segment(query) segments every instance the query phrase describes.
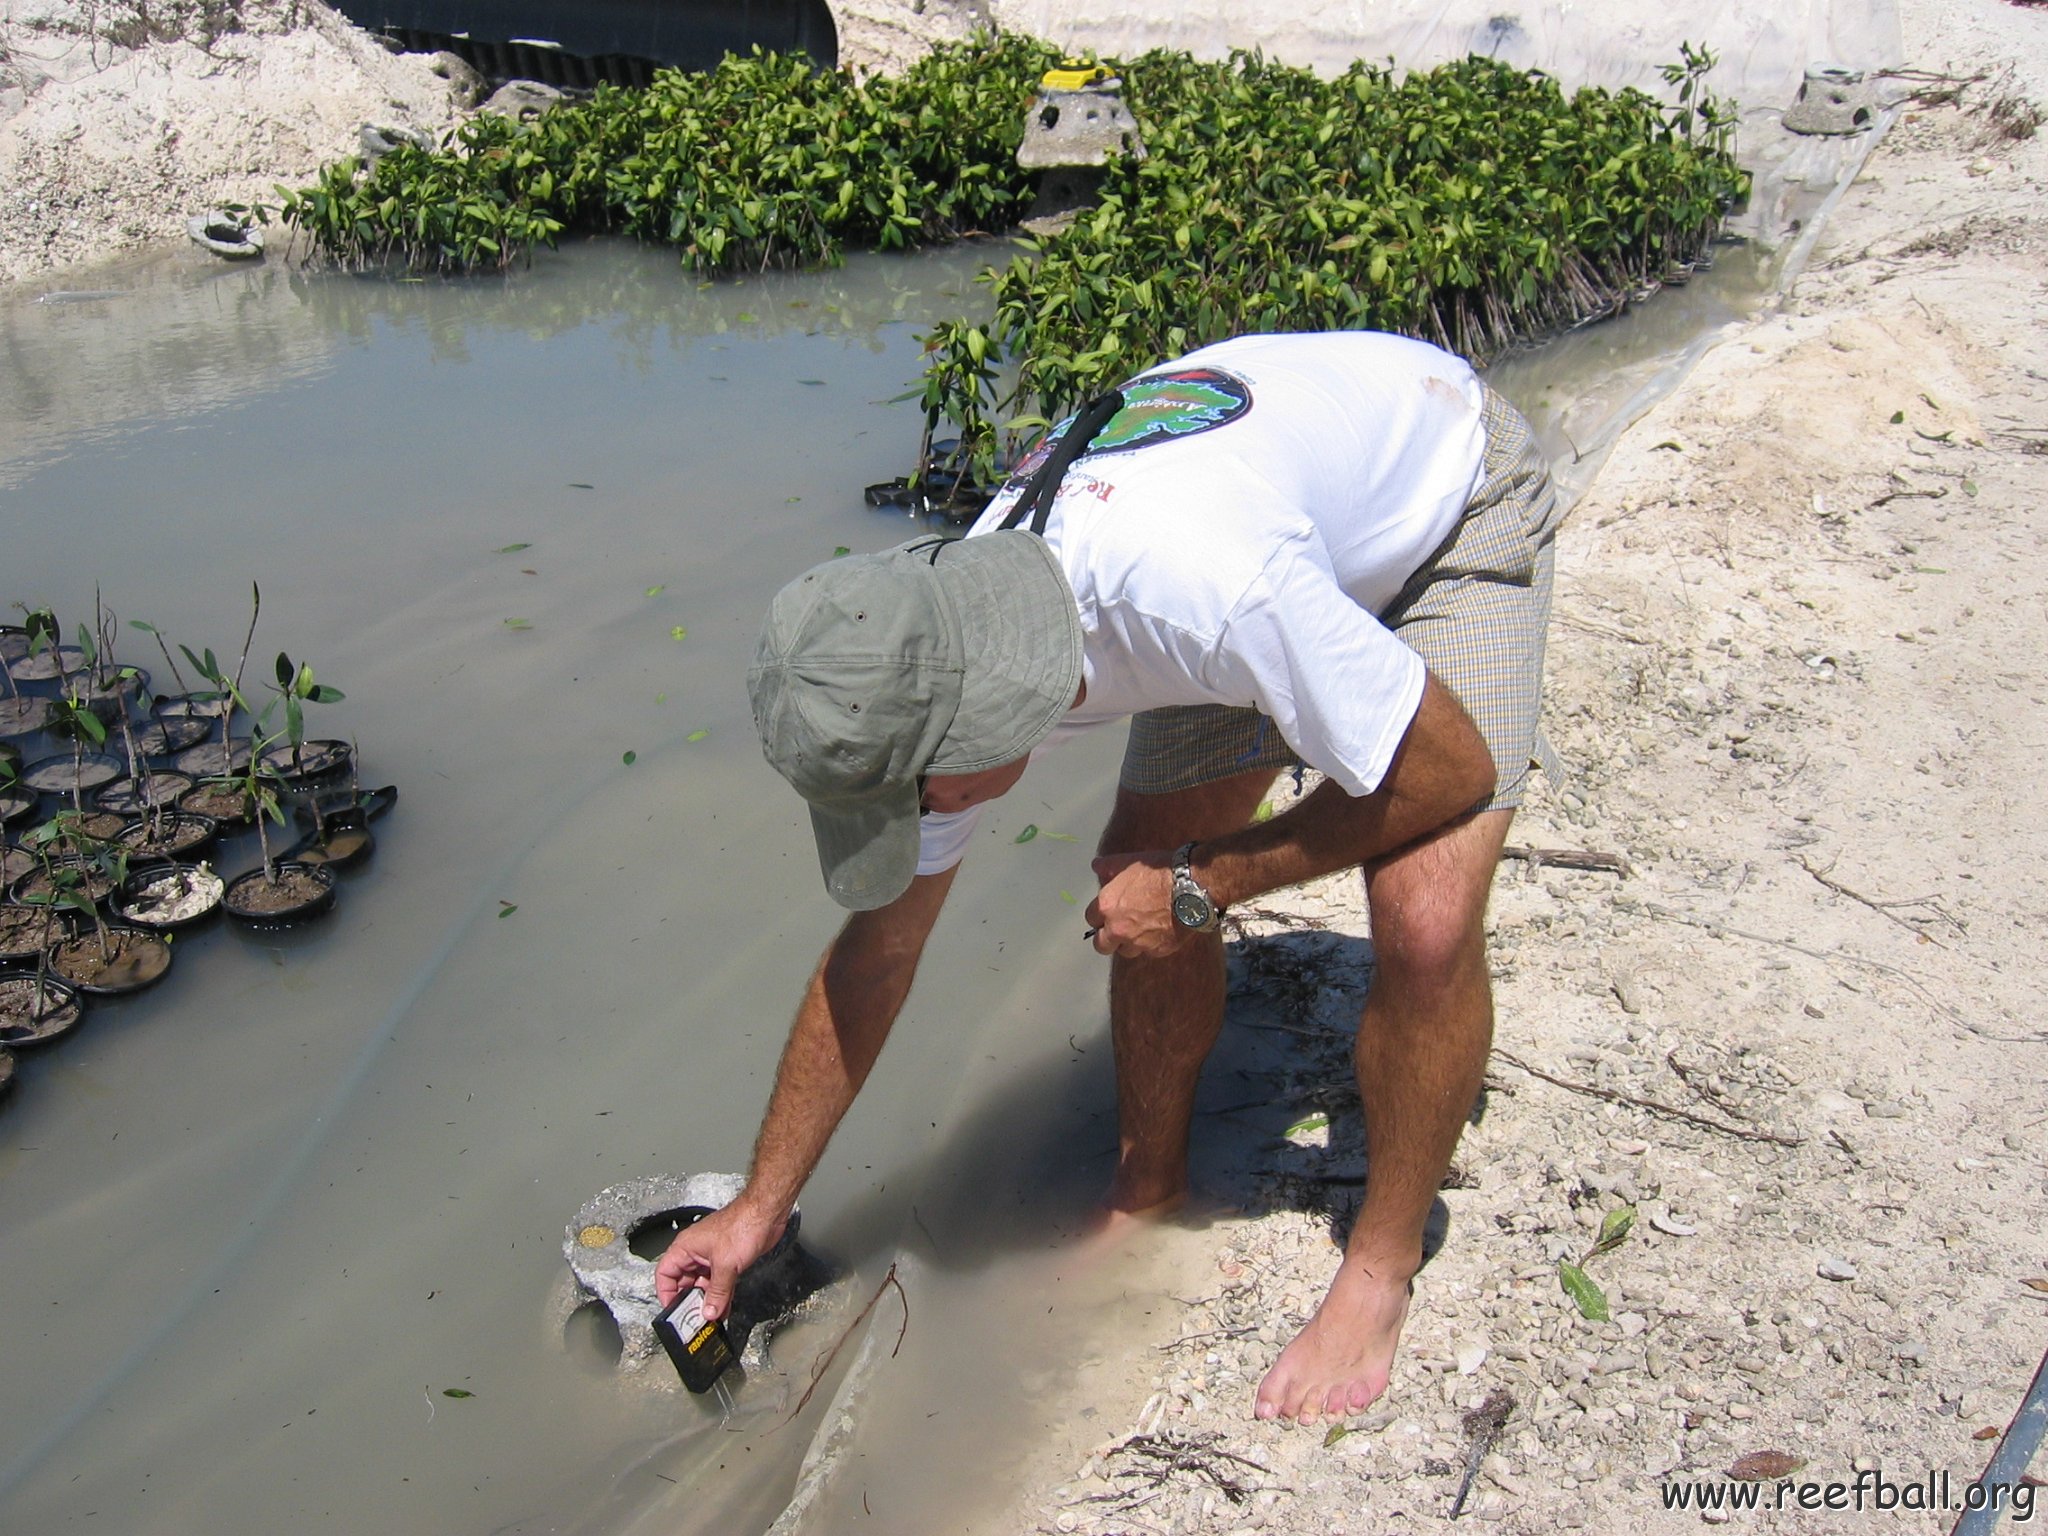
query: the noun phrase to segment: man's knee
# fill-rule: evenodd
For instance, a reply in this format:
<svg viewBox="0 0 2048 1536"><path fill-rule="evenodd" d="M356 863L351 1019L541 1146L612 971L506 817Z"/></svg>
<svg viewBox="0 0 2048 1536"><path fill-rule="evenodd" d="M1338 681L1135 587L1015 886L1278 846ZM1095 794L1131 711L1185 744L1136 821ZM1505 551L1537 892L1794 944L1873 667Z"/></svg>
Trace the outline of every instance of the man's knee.
<svg viewBox="0 0 2048 1536"><path fill-rule="evenodd" d="M1374 958L1380 975L1406 986L1446 986L1485 972L1484 920L1493 874L1512 812L1491 812L1479 814L1415 845L1372 868L1367 879Z"/></svg>

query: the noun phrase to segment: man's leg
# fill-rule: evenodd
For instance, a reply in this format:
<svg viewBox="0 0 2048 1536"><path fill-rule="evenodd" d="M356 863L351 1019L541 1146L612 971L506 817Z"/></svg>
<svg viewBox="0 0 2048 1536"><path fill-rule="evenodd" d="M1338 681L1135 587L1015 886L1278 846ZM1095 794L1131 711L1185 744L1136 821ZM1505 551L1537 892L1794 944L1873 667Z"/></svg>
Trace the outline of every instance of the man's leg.
<svg viewBox="0 0 2048 1536"><path fill-rule="evenodd" d="M1308 1423L1361 1411L1385 1390L1407 1308L1409 1283L1420 1264L1424 1223L1483 1079L1493 1020L1483 921L1493 874L1514 811L1498 809L1466 819L1366 869L1375 969L1354 1050L1367 1136L1368 1171L1364 1202L1332 1286L1311 1322L1288 1344L1258 1389L1255 1412L1261 1418L1288 1417Z"/></svg>
<svg viewBox="0 0 2048 1536"><path fill-rule="evenodd" d="M1221 934L1198 935L1170 956L1153 960L1111 959L1110 1004L1119 1114L1119 1161L1104 1203L1113 1220L1168 1210L1180 1203L1187 1191L1187 1152L1197 1078L1222 1026L1226 985ZM1099 848L1103 855L1175 848L1184 842L1215 837L1244 826L1273 785L1275 771L1267 767L1182 790L1145 795L1121 788Z"/></svg>

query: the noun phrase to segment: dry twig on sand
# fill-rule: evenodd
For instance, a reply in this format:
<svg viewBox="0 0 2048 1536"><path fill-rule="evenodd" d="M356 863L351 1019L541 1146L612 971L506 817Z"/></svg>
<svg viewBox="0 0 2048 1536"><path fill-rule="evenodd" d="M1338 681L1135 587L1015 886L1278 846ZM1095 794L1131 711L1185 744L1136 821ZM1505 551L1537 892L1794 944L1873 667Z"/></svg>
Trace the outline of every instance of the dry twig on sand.
<svg viewBox="0 0 2048 1536"><path fill-rule="evenodd" d="M1629 1105L1651 1113L1680 1120L1721 1134L1788 1147L1804 1145L1804 1139L1732 1125L1674 1106L1591 1084L1560 1078L1528 1064L1511 1053L1496 1046L1493 1055L1513 1067L1556 1086L1612 1102Z"/></svg>

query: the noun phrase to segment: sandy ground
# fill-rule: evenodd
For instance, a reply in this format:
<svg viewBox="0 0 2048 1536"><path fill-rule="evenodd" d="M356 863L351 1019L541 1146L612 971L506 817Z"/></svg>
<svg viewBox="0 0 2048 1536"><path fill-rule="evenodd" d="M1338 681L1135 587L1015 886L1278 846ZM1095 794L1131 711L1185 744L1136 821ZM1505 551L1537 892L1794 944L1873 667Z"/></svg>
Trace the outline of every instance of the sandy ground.
<svg viewBox="0 0 2048 1536"><path fill-rule="evenodd" d="M1430 1528L1444 1521L1471 1452L1464 1416L1497 1391L1514 1399L1468 1498L1466 1516L1512 1532L1690 1530L1703 1516L1662 1509L1662 1479L1709 1478L1759 1450L1804 1460L1798 1479L1972 1477L2027 1386L2048 1328L2039 1210L2048 1191L2048 1084L2033 986L2048 909L2030 773L2047 742L2048 345L2042 335L2048 135L2013 136L2048 93L2048 11L1991 0L1904 0L1907 59L1938 76L2014 71L1907 111L1842 204L1790 300L1727 340L1622 441L1563 533L1547 724L1574 777L1539 787L1515 831L1518 844L1615 854L1625 871L1505 863L1493 907L1501 1050L1444 1199L1442 1248L1426 1270L1388 1397L1341 1433L1250 1423L1256 1379L1321 1294L1364 1167L1347 1040L1370 961L1355 881L1291 893L1242 925L1233 1008L1273 1123L1329 1119L1266 1142L1201 1193L1234 1213L1152 1239L1179 1277L1155 1336L1075 1369L1069 1411L1049 1413L1023 1498L990 1531L1323 1532ZM243 31L109 48L77 34L80 7L60 0L0 0L0 279L21 279L180 230L188 212L294 181L353 145L362 122L435 129L456 113L447 82L364 41L315 4L246 0ZM1625 1240L1583 1266L1606 1295L1611 1321L1582 1318L1557 1278L1623 1207L1638 1215ZM1732 1518L1770 1531L1862 1530L1870 1513L1787 1510ZM1953 1516L1906 1511L1884 1529L1946 1532ZM901 25L876 23L877 52L912 46Z"/></svg>
<svg viewBox="0 0 2048 1536"><path fill-rule="evenodd" d="M1390 1393L1340 1432L1248 1423L1251 1389L1327 1283L1364 1166L1347 1046L1370 961L1360 891L1343 880L1272 902L1236 948L1233 1023L1257 1036L1281 1122L1330 1119L1258 1149L1265 1178L1223 1176L1205 1193L1242 1211L1179 1235L1181 1301L1143 1357L1086 1362L1076 1381L1098 1418L1051 1417L1036 1491L1007 1531L1353 1533L1443 1526L1472 1454L1465 1416L1503 1390L1515 1403L1470 1492L1463 1518L1504 1530L1680 1531L1704 1517L1663 1508L1665 1480L1711 1480L1756 1451L1803 1461L1792 1482L1904 1483L1946 1471L1958 1499L2018 1406L2048 1340L2044 1037L2036 990L2048 905L2029 761L2047 742L2048 345L2042 334L2048 136L2007 136L2048 93L2048 14L1989 0L1904 8L1908 61L1938 74L2015 73L1904 115L1846 197L1791 298L1711 352L1676 393L1629 431L1564 529L1546 720L1573 778L1540 788L1516 825L1517 844L1618 854L1626 874L1504 863L1493 906L1500 1049L1442 1202L1448 1234L1423 1276ZM1795 1486L1783 1511L1705 1516L1759 1530L1947 1532L1953 1513L1800 1510ZM1609 1212L1638 1215L1620 1246L1583 1262L1613 1317L1589 1322L1562 1292L1557 1264L1584 1258Z"/></svg>

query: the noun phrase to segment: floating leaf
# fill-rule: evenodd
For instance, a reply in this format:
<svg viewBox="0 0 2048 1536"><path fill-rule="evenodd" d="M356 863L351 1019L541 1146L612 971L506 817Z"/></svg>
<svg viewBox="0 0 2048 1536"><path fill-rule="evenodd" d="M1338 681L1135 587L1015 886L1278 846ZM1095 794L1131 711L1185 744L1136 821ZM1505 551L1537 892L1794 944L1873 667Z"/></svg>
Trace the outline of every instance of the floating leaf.
<svg viewBox="0 0 2048 1536"><path fill-rule="evenodd" d="M685 738L687 742L694 743L706 739L710 734L709 729L699 729L692 732Z"/></svg>
<svg viewBox="0 0 2048 1536"><path fill-rule="evenodd" d="M456 1399L468 1399L473 1398L475 1394L471 1391L459 1388L448 1388L443 1390L442 1395L447 1398Z"/></svg>
<svg viewBox="0 0 2048 1536"><path fill-rule="evenodd" d="M519 909L516 904L500 899L500 910L497 916L502 919L510 916Z"/></svg>
<svg viewBox="0 0 2048 1536"><path fill-rule="evenodd" d="M1610 1210L1603 1218L1597 1239L1585 1257L1590 1258L1612 1251L1625 1240L1635 1221L1637 1213L1635 1206L1629 1205Z"/></svg>
<svg viewBox="0 0 2048 1536"><path fill-rule="evenodd" d="M494 553L509 553L521 551L533 547L531 542L516 542L497 548Z"/></svg>
<svg viewBox="0 0 2048 1536"><path fill-rule="evenodd" d="M1014 842L1018 844L1028 843L1037 837L1039 830L1036 824L1027 824L1015 837Z"/></svg>
<svg viewBox="0 0 2048 1536"><path fill-rule="evenodd" d="M594 490L594 485L589 483L579 482L569 482L568 488L587 490Z"/></svg>
<svg viewBox="0 0 2048 1536"><path fill-rule="evenodd" d="M1325 1112L1314 1112L1300 1119L1286 1127L1282 1134L1289 1139L1313 1131L1327 1128L1330 1123L1329 1115Z"/></svg>
<svg viewBox="0 0 2048 1536"><path fill-rule="evenodd" d="M753 313L742 311L736 317L737 321L742 324L752 324L757 323L757 318Z"/></svg>
<svg viewBox="0 0 2048 1536"><path fill-rule="evenodd" d="M1063 889L1058 893L1062 901L1070 905L1074 905L1078 904L1077 898L1069 891Z"/></svg>
<svg viewBox="0 0 2048 1536"><path fill-rule="evenodd" d="M657 584L647 588L644 595L649 598L658 597L665 589L665 584Z"/></svg>
<svg viewBox="0 0 2048 1536"><path fill-rule="evenodd" d="M798 495L785 496L785 505L801 503L802 497Z"/></svg>
<svg viewBox="0 0 2048 1536"><path fill-rule="evenodd" d="M659 692L655 697L654 701L657 705L666 703L667 697L665 692Z"/></svg>
<svg viewBox="0 0 2048 1536"><path fill-rule="evenodd" d="M672 640L679 642L687 638L687 628L681 625L672 626L670 633Z"/></svg>
<svg viewBox="0 0 2048 1536"><path fill-rule="evenodd" d="M1353 1431L1348 1426L1342 1423L1332 1424L1326 1434L1322 1446L1327 1449L1334 1446Z"/></svg>
<svg viewBox="0 0 2048 1536"><path fill-rule="evenodd" d="M1609 1308L1604 1292L1586 1274L1580 1267L1565 1261L1559 1261L1559 1277L1563 1289L1585 1319L1596 1321L1609 1321Z"/></svg>
<svg viewBox="0 0 2048 1536"><path fill-rule="evenodd" d="M623 753L622 760L623 764L630 766L634 764L637 760L637 753L632 750L628 750Z"/></svg>
<svg viewBox="0 0 2048 1536"><path fill-rule="evenodd" d="M1040 834L1049 840L1071 843L1079 841L1074 835L1055 832L1044 832Z"/></svg>
<svg viewBox="0 0 2048 1536"><path fill-rule="evenodd" d="M824 379L811 378L807 378L799 381L802 385L817 387L822 387L825 383Z"/></svg>
<svg viewBox="0 0 2048 1536"><path fill-rule="evenodd" d="M846 556L851 553L850 548L846 546L836 546L833 552L833 558L838 558Z"/></svg>
<svg viewBox="0 0 2048 1536"><path fill-rule="evenodd" d="M503 621L504 626L513 630L523 630L531 628L531 621L524 618L508 618Z"/></svg>
<svg viewBox="0 0 2048 1536"><path fill-rule="evenodd" d="M1772 1481L1787 1477L1807 1465L1807 1459L1781 1450L1767 1449L1747 1453L1737 1458L1726 1470L1725 1476L1740 1481Z"/></svg>

